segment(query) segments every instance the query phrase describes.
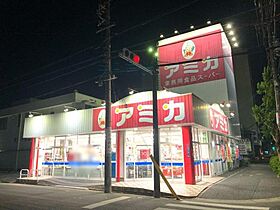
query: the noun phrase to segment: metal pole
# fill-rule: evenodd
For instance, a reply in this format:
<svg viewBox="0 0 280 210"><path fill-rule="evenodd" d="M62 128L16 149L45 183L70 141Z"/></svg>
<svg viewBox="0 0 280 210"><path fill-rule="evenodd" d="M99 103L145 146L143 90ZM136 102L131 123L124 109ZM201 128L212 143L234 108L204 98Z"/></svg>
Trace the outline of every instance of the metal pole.
<svg viewBox="0 0 280 210"><path fill-rule="evenodd" d="M23 130L24 118L24 114L21 113L18 117L21 119L19 120L20 122L18 134L18 138L17 140L18 140L17 145L16 158L15 169L16 171L20 168L18 166L19 164L18 165L19 159L19 153L21 141Z"/></svg>
<svg viewBox="0 0 280 210"><path fill-rule="evenodd" d="M158 119L158 112L157 99L158 79L158 71L156 66L153 71L153 114L153 139L154 141L153 146L154 154L154 158L157 164L160 165L159 162L159 138ZM160 177L155 165L154 166L154 197L156 198L160 198Z"/></svg>
<svg viewBox="0 0 280 210"><path fill-rule="evenodd" d="M106 40L107 38L106 46L107 50L106 54L106 58L108 71L108 78L106 82L106 86L105 90L106 94L106 113L105 132L105 171L104 188L104 192L106 193L110 193L112 192L111 181L111 170L112 172L111 163L111 73L112 75L111 66L111 48L110 25L110 0L105 1L106 7L106 27L107 25L106 34Z"/></svg>

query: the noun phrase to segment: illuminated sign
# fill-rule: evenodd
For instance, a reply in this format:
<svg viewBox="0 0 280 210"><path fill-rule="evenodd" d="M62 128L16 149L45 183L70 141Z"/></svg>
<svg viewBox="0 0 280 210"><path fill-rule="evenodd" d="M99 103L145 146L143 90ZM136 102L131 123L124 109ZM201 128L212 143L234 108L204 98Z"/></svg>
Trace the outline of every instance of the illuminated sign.
<svg viewBox="0 0 280 210"><path fill-rule="evenodd" d="M162 87L170 88L194 84L217 80L225 78L224 60L222 42L221 29L213 28L213 30L204 30L200 29L199 32L192 35L189 35L187 39L181 39L179 40L174 37L174 41L169 37L170 41L159 46L158 50L159 54L158 65L170 64L165 66L160 66L160 82ZM176 37L182 36L181 34Z"/></svg>
<svg viewBox="0 0 280 210"><path fill-rule="evenodd" d="M153 120L153 110L152 101L145 101L143 102L134 103L128 104L124 104L116 106L112 105L112 129L117 130L117 129L134 128L139 127L152 126ZM158 121L159 125L181 124L193 122L192 97L192 95L184 95L182 96L172 97L158 100ZM104 113L105 108L98 108L93 110L93 131L99 131L104 130L105 118Z"/></svg>
<svg viewBox="0 0 280 210"><path fill-rule="evenodd" d="M210 127L215 130L221 132L225 134L227 134L229 133L228 126L228 118L223 113L219 112L216 110L212 108L209 109L210 119Z"/></svg>

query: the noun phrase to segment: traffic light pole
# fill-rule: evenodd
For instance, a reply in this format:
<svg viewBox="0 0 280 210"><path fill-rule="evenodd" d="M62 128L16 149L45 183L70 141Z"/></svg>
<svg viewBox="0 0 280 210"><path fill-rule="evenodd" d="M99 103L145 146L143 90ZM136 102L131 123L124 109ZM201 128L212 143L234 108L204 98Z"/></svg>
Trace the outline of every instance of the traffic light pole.
<svg viewBox="0 0 280 210"><path fill-rule="evenodd" d="M153 144L154 158L157 164L159 164L160 159L159 156L159 138L158 119L158 107L157 100L158 80L158 70L156 64L155 66L152 73L153 81L153 91L152 89L153 97L153 140L154 140ZM156 198L160 198L160 176L154 164L154 197Z"/></svg>
<svg viewBox="0 0 280 210"><path fill-rule="evenodd" d="M152 76L153 80L153 87L152 91L153 99L153 144L154 158L157 164L159 165L160 160L159 156L160 152L159 153L160 148L159 141L158 117L157 94L158 86L159 86L158 81L158 74L157 63L155 63L153 71L145 67L138 63L137 63L132 59L135 55L134 53L129 50L125 48L121 51L123 52L119 54L120 57L148 73ZM160 198L160 176L154 164L154 197L156 198Z"/></svg>

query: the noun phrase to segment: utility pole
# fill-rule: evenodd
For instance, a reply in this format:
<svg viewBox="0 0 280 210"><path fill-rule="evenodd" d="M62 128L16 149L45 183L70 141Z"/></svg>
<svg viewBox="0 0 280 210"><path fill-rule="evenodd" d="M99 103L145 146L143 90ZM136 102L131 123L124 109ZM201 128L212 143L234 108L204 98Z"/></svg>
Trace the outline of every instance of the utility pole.
<svg viewBox="0 0 280 210"><path fill-rule="evenodd" d="M97 15L99 19L99 24L100 30L96 32L99 33L103 31L105 31L105 49L104 47L105 53L105 61L107 69L107 77L105 81L105 95L106 107L105 130L105 167L104 188L104 192L107 193L112 193L111 178L112 171L111 160L111 105L111 82L112 78L111 61L111 37L110 10L110 0L99 0Z"/></svg>

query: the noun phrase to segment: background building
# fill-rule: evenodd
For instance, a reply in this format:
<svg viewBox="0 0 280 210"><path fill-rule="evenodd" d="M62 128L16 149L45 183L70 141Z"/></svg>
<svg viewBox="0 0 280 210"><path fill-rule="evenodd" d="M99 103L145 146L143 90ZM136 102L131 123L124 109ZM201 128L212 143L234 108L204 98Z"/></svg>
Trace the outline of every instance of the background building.
<svg viewBox="0 0 280 210"><path fill-rule="evenodd" d="M72 109L83 109L93 107L100 106L102 101L96 98L76 92L64 95L46 99L34 99L28 103L11 107L4 109L0 110L0 170L17 170L23 168L28 168L29 161L29 155L31 143L31 140L27 138L23 139L23 134L24 122L25 118L31 114L35 116L42 115L59 113L64 112L65 108Z"/></svg>

